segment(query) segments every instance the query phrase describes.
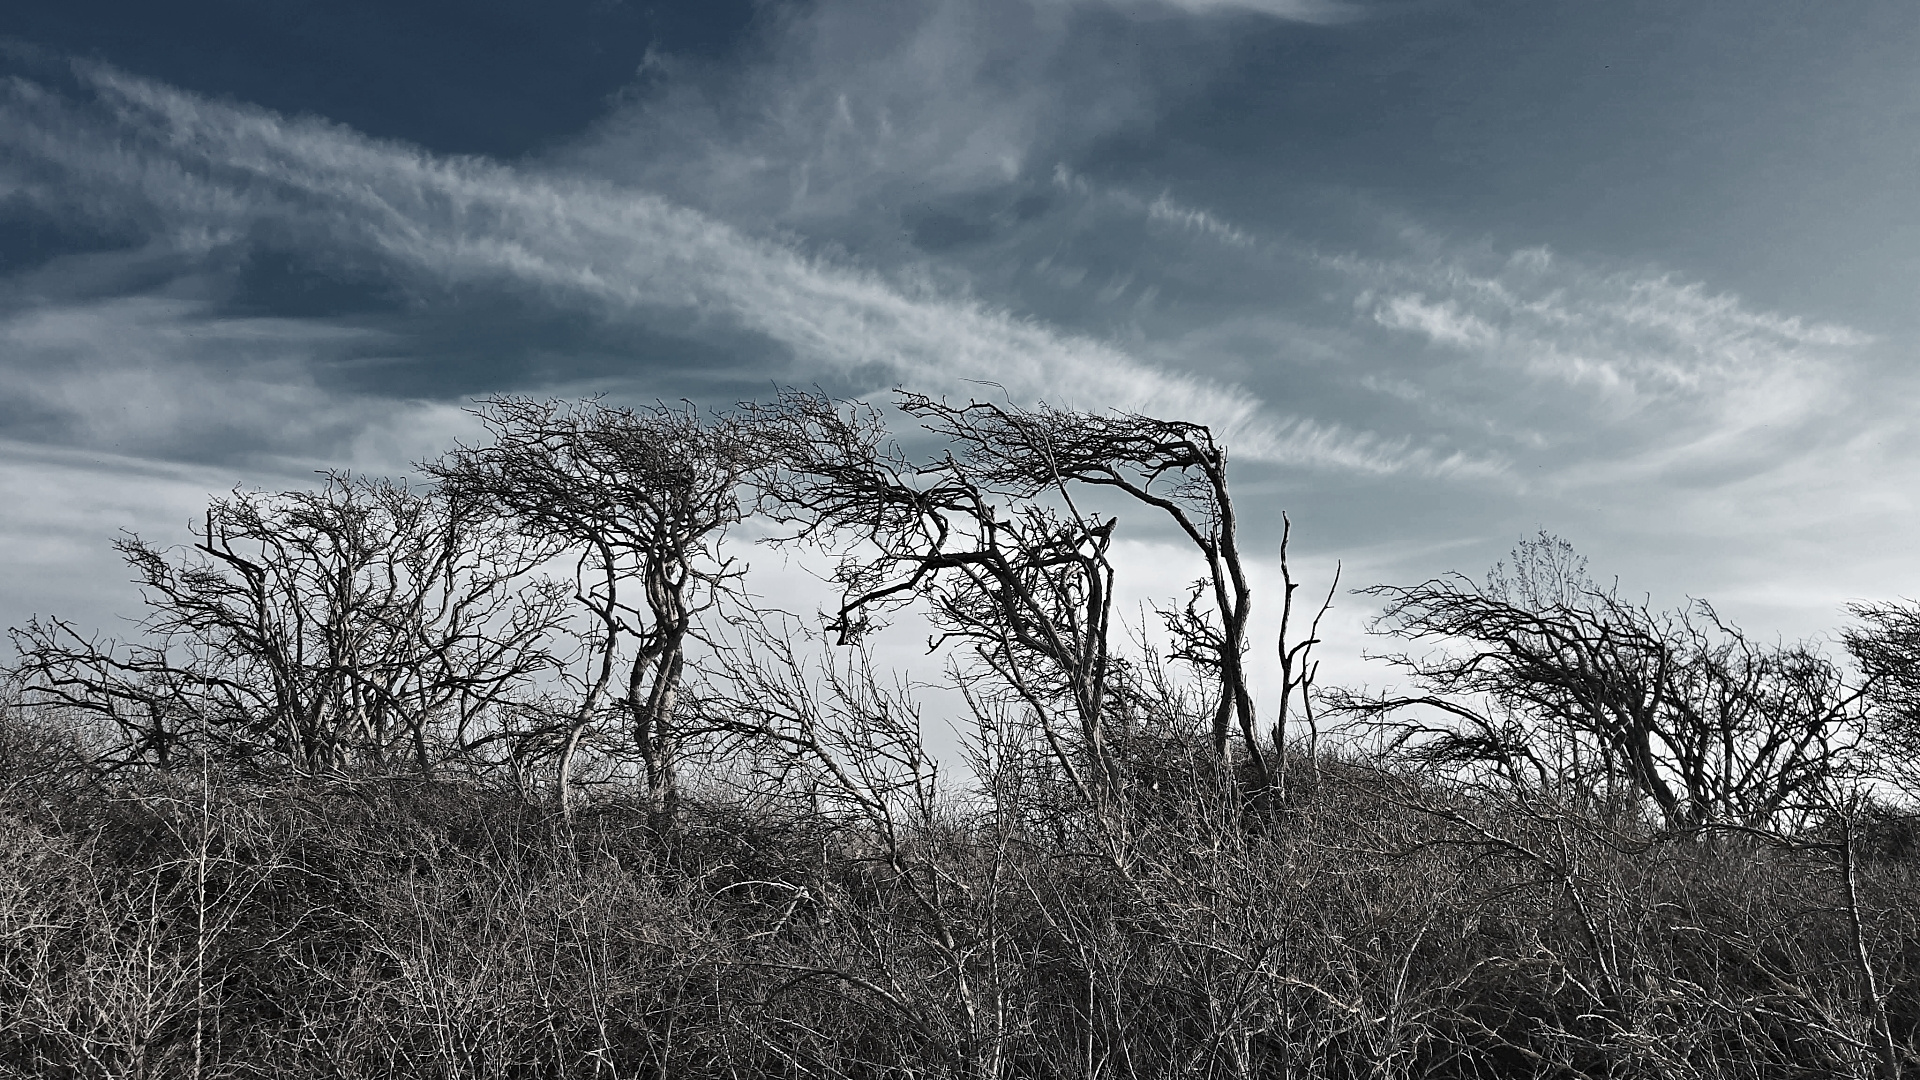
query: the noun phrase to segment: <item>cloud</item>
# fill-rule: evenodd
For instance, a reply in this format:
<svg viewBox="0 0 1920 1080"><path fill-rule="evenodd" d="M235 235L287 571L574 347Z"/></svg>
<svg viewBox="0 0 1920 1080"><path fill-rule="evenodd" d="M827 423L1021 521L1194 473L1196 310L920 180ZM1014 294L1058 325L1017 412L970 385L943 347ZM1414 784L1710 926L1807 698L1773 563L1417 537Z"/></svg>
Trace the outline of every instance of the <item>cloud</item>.
<svg viewBox="0 0 1920 1080"><path fill-rule="evenodd" d="M1340 423L1298 418L1277 426L1250 456L1258 460L1298 465L1334 464L1353 472L1382 476L1406 473L1430 477L1497 477L1507 472L1504 462L1460 450L1443 451L1418 443L1411 435L1388 438L1368 432L1356 431Z"/></svg>
<svg viewBox="0 0 1920 1080"><path fill-rule="evenodd" d="M261 109L216 103L111 70L81 69L105 107L90 111L16 81L0 115L4 139L31 167L22 183L44 200L79 202L92 217L142 225L177 251L192 254L239 242L265 224L312 249L369 252L404 275L418 293L492 285L555 307L638 326L662 316L770 340L793 358L795 381L836 377L871 386L897 382L964 394L992 382L1015 398L1084 407L1140 409L1212 423L1243 457L1330 468L1425 468L1417 453L1391 460L1391 443L1305 420L1274 417L1242 389L1145 363L1114 345L1016 317L978 302L888 280L875 272L751 235L643 190L467 158L443 158L313 119L287 119Z"/></svg>
<svg viewBox="0 0 1920 1080"><path fill-rule="evenodd" d="M204 300L135 296L72 303L28 305L0 318L0 426L13 437L113 454L187 462L230 462L298 475L326 465L402 471L408 462L440 451L454 432L467 429L458 411L447 406L376 396L323 385L316 376L331 365L359 363L386 342L381 335L315 320L216 317Z"/></svg>
<svg viewBox="0 0 1920 1080"><path fill-rule="evenodd" d="M310 366L358 336L335 328L274 319L207 319L201 303L153 297L131 297L86 303L29 307L0 321L0 350L8 359L0 374L7 429L17 434L33 433L55 443L79 443L123 452L195 458L215 444L225 452L331 443L327 430L349 422L337 409L316 408L322 395L312 384Z"/></svg>
<svg viewBox="0 0 1920 1080"><path fill-rule="evenodd" d="M1205 210L1184 205L1173 200L1169 194L1163 193L1147 207L1147 215L1150 220L1171 223L1204 234L1234 247L1249 247L1254 241L1246 232Z"/></svg>
<svg viewBox="0 0 1920 1080"><path fill-rule="evenodd" d="M1889 479L1914 471L1915 425L1904 405L1919 388L1904 349L1853 326L1768 310L1746 298L1655 267L1606 267L1540 248L1501 252L1421 236L1408 256L1326 258L1324 263L1349 282L1353 333L1379 339L1361 382L1383 413L1409 414L1412 431L1450 432L1457 443L1508 461L1516 491L1460 501L1458 489L1436 494L1449 503L1409 534L1467 540L1459 550L1384 554L1375 573L1402 578L1487 565L1515 539L1541 527L1567 537L1630 590L1649 589L1662 605L1710 595L1735 620L1798 636L1831 627L1843 597L1911 593L1914 572L1899 539L1911 534L1919 504Z"/></svg>
<svg viewBox="0 0 1920 1080"><path fill-rule="evenodd" d="M589 139L562 155L568 165L664 194L737 223L807 228L831 221L868 247L891 233L893 211L1005 186L1026 174L1037 155L1055 155L1151 117L1156 93L1144 74L1154 57L1136 41L1086 25L1084 5L1050 0L830 0L767 14L765 54L746 65L714 69L668 60L674 78L616 109Z"/></svg>
<svg viewBox="0 0 1920 1080"><path fill-rule="evenodd" d="M1103 0L1112 6L1124 10L1139 10L1160 7L1194 15L1209 15L1227 12L1250 13L1283 20L1313 23L1330 23L1350 21L1361 16L1363 11L1356 4L1327 0Z"/></svg>
<svg viewBox="0 0 1920 1080"><path fill-rule="evenodd" d="M1144 131L1170 107L1196 94L1227 68L1216 61L1234 44L1209 15L1251 12L1286 21L1339 22L1359 9L1333 0L824 0L765 12L763 50L749 62L714 66L653 54L649 79L560 160L620 182L645 187L738 224L830 232L859 251L873 252L898 240L898 217L1044 178L1051 161L1074 160L1112 135Z"/></svg>
<svg viewBox="0 0 1920 1080"><path fill-rule="evenodd" d="M1852 328L1756 310L1738 297L1652 270L1600 272L1539 247L1500 256L1462 251L1427 260L1369 260L1346 255L1327 262L1359 284L1354 307L1363 319L1385 330L1425 341L1434 351L1432 361L1377 384L1388 394L1456 412L1470 396L1483 401L1483 412L1505 413L1500 426L1510 438L1568 452L1559 462L1569 482L1616 480L1703 464L1773 460L1847 405L1862 355L1875 339Z"/></svg>
<svg viewBox="0 0 1920 1080"><path fill-rule="evenodd" d="M1051 185L1059 191L1112 207L1122 212L1204 236L1233 248L1250 248L1255 246L1256 240L1249 232L1208 210L1179 202L1166 190L1151 202L1120 186L1097 186L1088 178L1075 172L1064 162L1055 163L1051 176Z"/></svg>
<svg viewBox="0 0 1920 1080"><path fill-rule="evenodd" d="M54 614L71 618L82 628L116 629L115 613L135 610L138 598L126 570L109 546L121 529L140 533L167 544L182 538L183 526L205 508L207 493L231 486L236 478L204 467L158 464L137 457L77 451L0 438L0 496L9 511L0 517L0 545L8 553L9 571L0 585L0 627L23 624L32 614Z"/></svg>

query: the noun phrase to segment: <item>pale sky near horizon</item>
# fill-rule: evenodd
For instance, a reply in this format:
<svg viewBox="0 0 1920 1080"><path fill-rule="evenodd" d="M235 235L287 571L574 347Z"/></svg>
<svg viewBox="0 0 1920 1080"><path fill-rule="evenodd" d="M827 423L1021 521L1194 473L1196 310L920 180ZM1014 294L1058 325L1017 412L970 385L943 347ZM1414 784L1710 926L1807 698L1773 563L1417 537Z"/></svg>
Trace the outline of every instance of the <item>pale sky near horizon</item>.
<svg viewBox="0 0 1920 1080"><path fill-rule="evenodd" d="M1211 422L1231 444L1250 549L1270 559L1284 508L1311 587L1340 559L1353 586L1485 568L1541 528L1572 540L1599 576L1666 605L1704 596L1764 638L1839 627L1847 600L1920 595L1913 409L1920 330L1920 10L1911 0L1621 0L814 0L810 3L477 2L16 0L0 25L0 624L57 612L106 629L136 605L107 543L121 527L172 543L210 491L307 485L321 467L397 474L473 429L460 408L482 393L734 402L797 384L853 396L912 389L1138 410ZM1142 592L1169 576L1143 516L1127 558ZM1367 601L1346 596L1340 625L1356 633Z"/></svg>

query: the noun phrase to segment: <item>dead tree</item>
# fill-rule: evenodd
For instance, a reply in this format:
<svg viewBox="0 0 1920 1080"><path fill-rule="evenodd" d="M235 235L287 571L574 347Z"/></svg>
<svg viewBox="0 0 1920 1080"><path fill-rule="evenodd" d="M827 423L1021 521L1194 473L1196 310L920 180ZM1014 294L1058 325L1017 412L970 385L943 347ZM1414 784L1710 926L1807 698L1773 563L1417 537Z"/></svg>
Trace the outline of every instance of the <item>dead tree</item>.
<svg viewBox="0 0 1920 1080"><path fill-rule="evenodd" d="M1852 604L1848 610L1860 623L1844 632L1842 639L1863 678L1870 710L1870 740L1880 775L1902 787L1910 795L1920 795L1920 606L1911 601Z"/></svg>
<svg viewBox="0 0 1920 1080"><path fill-rule="evenodd" d="M1337 703L1349 717L1389 727L1403 744L1431 762L1495 769L1513 783L1575 791L1606 806L1647 800L1665 825L1681 829L1720 823L1775 826L1811 812L1859 739L1862 695L1829 660L1805 645L1766 646L1754 641L1704 603L1664 613L1583 581L1518 592L1498 572L1484 588L1457 574L1408 587L1380 586L1364 591L1386 601L1374 631L1436 647L1422 656L1396 651L1379 656L1406 671L1422 692L1411 696L1342 695ZM1522 547L1515 562L1542 554Z"/></svg>
<svg viewBox="0 0 1920 1080"><path fill-rule="evenodd" d="M458 449L426 467L456 499L509 516L530 537L562 543L575 562L576 598L593 624L584 636L588 660L577 710L566 734L559 770L562 803L569 806L574 759L583 737L608 705L616 675L625 680L612 709L622 717L644 766L650 807L659 823L670 818L677 795L677 766L683 735L676 723L676 704L698 616L717 602L738 574L719 549L728 529L744 516L738 485L752 464L743 426L733 420L704 417L691 407L615 407L596 400L573 403L494 397L477 412L493 436L491 445Z"/></svg>
<svg viewBox="0 0 1920 1080"><path fill-rule="evenodd" d="M1176 640L1173 656L1218 680L1219 694L1212 716L1211 736L1215 752L1225 757L1235 728L1260 786L1269 787L1278 779L1261 736L1246 661L1253 596L1239 546L1237 512L1228 484L1226 451L1206 425L1132 413L1075 411L1046 406L1027 408L973 401L958 406L917 394L902 393L901 408L950 441L976 476L1019 499L1081 487L1112 490L1164 513L1202 558L1206 572L1183 607L1160 609L1159 614ZM1289 642L1296 586L1291 575L1282 538L1283 627L1278 648L1285 686L1279 714L1273 727L1273 749L1281 752L1288 706L1297 696L1311 710L1312 652L1319 622L1330 604L1331 590L1303 639Z"/></svg>
<svg viewBox="0 0 1920 1080"><path fill-rule="evenodd" d="M955 406L919 394L901 394L902 409L954 443L966 464L982 479L1021 499L1080 485L1111 489L1164 512L1202 557L1208 574L1195 591L1211 600L1211 611L1203 615L1196 603L1163 614L1181 642L1178 656L1217 675L1221 689L1211 727L1215 751L1225 754L1233 726L1240 728L1244 747L1263 780L1270 774L1257 734L1254 704L1245 666L1252 595L1238 547L1235 509L1227 484L1226 453L1205 425L1125 413L1095 413L1042 406L1030 409L978 402Z"/></svg>
<svg viewBox="0 0 1920 1080"><path fill-rule="evenodd" d="M1341 566L1337 563L1326 593L1315 610L1303 636L1293 637L1296 607L1295 595L1301 585L1294 579L1290 557L1291 521L1283 512L1279 562L1283 590L1282 613L1276 646L1281 678L1281 693L1273 729L1274 746L1284 771L1287 762L1286 725L1296 702L1308 730L1308 760L1315 776L1319 775L1319 730L1316 709L1320 703L1318 684L1319 662L1313 655L1318 643L1321 623L1332 607L1341 577ZM1279 782L1284 790L1287 778L1283 772Z"/></svg>
<svg viewBox="0 0 1920 1080"><path fill-rule="evenodd" d="M178 748L232 759L267 756L303 772L405 761L425 773L442 752L468 750L493 735L480 727L554 662L548 644L563 615L565 593L532 573L551 551L466 513L438 494L384 481L333 475L320 490L269 495L237 492L210 505L191 551L161 549L134 535L115 542L142 587L148 611L140 639L125 644L85 636L65 620L34 621L12 633L33 700L101 716L122 733L118 763L170 764Z"/></svg>
<svg viewBox="0 0 1920 1080"><path fill-rule="evenodd" d="M789 539L818 541L839 554L835 576L842 598L829 623L843 643L856 640L890 609L924 598L942 641L964 641L979 664L1041 725L1052 752L1083 796L1099 807L1113 807L1123 787L1107 734L1116 671L1109 643L1113 572L1108 553L1114 521L1081 512L1064 484L1036 485L1024 476L998 470L992 458L962 445L917 462L904 455L871 409L841 406L823 396L791 391L753 414L765 470L760 478L768 515L795 528ZM1064 733L1054 719L1063 712L1073 720Z"/></svg>

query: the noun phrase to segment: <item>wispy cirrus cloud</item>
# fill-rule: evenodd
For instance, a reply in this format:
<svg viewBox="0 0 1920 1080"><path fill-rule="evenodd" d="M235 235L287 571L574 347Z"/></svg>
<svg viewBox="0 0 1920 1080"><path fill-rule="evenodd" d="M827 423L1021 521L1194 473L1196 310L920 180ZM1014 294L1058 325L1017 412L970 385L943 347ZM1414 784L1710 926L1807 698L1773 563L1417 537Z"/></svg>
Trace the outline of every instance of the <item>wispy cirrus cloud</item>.
<svg viewBox="0 0 1920 1080"><path fill-rule="evenodd" d="M672 55L651 58L664 77L659 88L623 103L560 157L570 166L658 192L736 223L810 227L829 222L865 247L882 241L897 210L1004 187L1063 151L1149 119L1156 108L1156 90L1146 75L1154 54L1132 35L1090 32L1085 16L1108 5L1067 0L833 0L766 13L766 53L747 64L714 71Z"/></svg>
<svg viewBox="0 0 1920 1080"><path fill-rule="evenodd" d="M1149 220L1169 223L1207 235L1226 244L1237 247L1247 247L1253 244L1253 238L1243 230L1204 209L1185 205L1174 200L1169 193L1164 192L1146 207Z"/></svg>
<svg viewBox="0 0 1920 1080"><path fill-rule="evenodd" d="M1430 462L1365 432L1275 415L1242 389L1144 362L1114 345L1023 319L972 300L923 289L742 231L642 190L473 159L437 157L414 148L367 138L333 124L207 100L106 69L84 67L80 74L102 103L89 108L19 81L8 89L0 126L15 153L17 191L136 228L189 255L240 242L264 226L311 249L369 253L421 294L479 286L502 288L553 307L638 325L667 316L696 336L707 326L762 337L790 358L789 379L839 378L872 386L902 381L930 389L966 392L988 381L1018 399L1184 415L1215 424L1244 457L1335 469L1424 470Z"/></svg>
<svg viewBox="0 0 1920 1080"><path fill-rule="evenodd" d="M1483 413L1519 443L1554 453L1567 481L1629 476L1690 465L1749 459L1754 467L1804 447L1807 429L1849 402L1855 367L1875 338L1849 327L1758 310L1734 295L1653 270L1600 271L1537 247L1498 257L1480 251L1427 259L1371 260L1344 255L1327 261L1358 284L1354 309L1376 327L1426 342L1433 360L1376 381L1382 392L1458 415L1464 401L1480 398Z"/></svg>
<svg viewBox="0 0 1920 1080"><path fill-rule="evenodd" d="M974 210L959 203L1045 178L1052 162L1074 159L1109 136L1148 128L1168 109L1204 90L1227 70L1216 63L1232 47L1213 16L1257 14L1277 23L1346 21L1362 8L1335 0L828 0L765 12L765 51L750 62L717 70L680 57L650 54L648 70L661 77L653 91L633 94L559 157L571 166L640 186L738 223L826 231L863 251L884 250L897 239L896 217L924 210Z"/></svg>
<svg viewBox="0 0 1920 1080"><path fill-rule="evenodd" d="M1249 13L1283 20L1313 23L1330 23L1347 21L1361 17L1365 12L1358 4L1329 0L1101 0L1113 6L1125 10L1151 9L1157 7L1197 15L1225 13Z"/></svg>
<svg viewBox="0 0 1920 1080"><path fill-rule="evenodd" d="M1122 187L1100 186L1061 163L1055 163L1051 176L1052 186L1062 192L1099 202L1149 221L1197 234L1234 248L1252 248L1256 243L1255 237L1239 226L1204 208L1190 205L1176 199L1170 191L1164 190L1155 198L1148 200Z"/></svg>

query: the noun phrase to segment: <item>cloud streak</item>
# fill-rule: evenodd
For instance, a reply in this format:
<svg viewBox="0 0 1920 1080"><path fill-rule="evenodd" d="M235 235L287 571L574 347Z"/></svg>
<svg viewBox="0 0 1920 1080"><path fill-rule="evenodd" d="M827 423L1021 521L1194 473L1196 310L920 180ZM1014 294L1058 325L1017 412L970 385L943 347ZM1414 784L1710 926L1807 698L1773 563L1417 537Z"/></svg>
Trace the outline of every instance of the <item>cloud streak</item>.
<svg viewBox="0 0 1920 1080"><path fill-rule="evenodd" d="M0 120L7 142L35 167L16 176L16 186L50 202L79 200L95 218L144 225L180 252L201 253L241 241L265 222L317 249L373 252L422 291L499 285L561 308L639 324L662 314L766 338L793 357L796 378L838 377L871 385L893 382L963 393L992 382L1017 399L1188 416L1214 424L1244 457L1335 469L1424 469L1428 462L1381 439L1299 419L1274 418L1241 389L1153 366L1099 340L1050 328L970 300L912 290L868 271L750 235L647 192L468 158L442 158L312 119L289 120L260 109L216 103L109 70L83 67L81 74L104 104L92 111L22 82L10 86Z"/></svg>
<svg viewBox="0 0 1920 1080"><path fill-rule="evenodd" d="M1362 12L1356 4L1325 0L1101 0L1111 6L1126 11L1159 8L1174 10L1191 15L1211 15L1223 13L1247 13L1283 20L1321 24L1350 21L1361 16Z"/></svg>
<svg viewBox="0 0 1920 1080"><path fill-rule="evenodd" d="M1064 193L1107 204L1125 213L1141 217L1148 221L1201 235L1232 248L1250 249L1256 245L1256 239L1248 232L1208 210L1177 201L1168 190L1150 201L1122 188L1099 187L1061 162L1054 166L1051 179L1053 187Z"/></svg>
<svg viewBox="0 0 1920 1080"><path fill-rule="evenodd" d="M1605 454L1581 453L1566 479L1617 479L1712 461L1772 459L1794 444L1787 437L1831 416L1848 402L1860 356L1875 339L1851 328L1755 310L1739 298L1658 272L1602 273L1537 247L1503 257L1460 254L1429 260L1376 261L1342 256L1327 261L1361 285L1354 304L1362 319L1388 331L1426 342L1439 362L1395 380L1376 380L1382 391L1406 399L1430 398L1435 408L1456 411L1463 395L1489 395L1513 415L1503 428L1519 442L1569 450L1583 441L1608 446Z"/></svg>

